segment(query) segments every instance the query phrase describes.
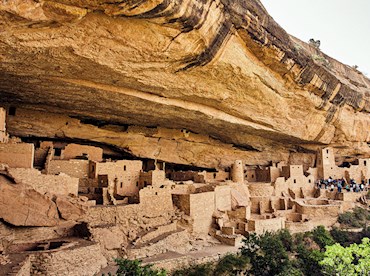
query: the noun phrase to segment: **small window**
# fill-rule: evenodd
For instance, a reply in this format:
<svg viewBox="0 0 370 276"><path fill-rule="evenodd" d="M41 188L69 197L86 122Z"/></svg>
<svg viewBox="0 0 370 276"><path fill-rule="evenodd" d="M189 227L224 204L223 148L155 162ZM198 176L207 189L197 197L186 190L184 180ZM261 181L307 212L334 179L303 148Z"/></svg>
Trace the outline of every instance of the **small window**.
<svg viewBox="0 0 370 276"><path fill-rule="evenodd" d="M252 178L254 178L254 174L252 174Z"/></svg>
<svg viewBox="0 0 370 276"><path fill-rule="evenodd" d="M54 155L60 157L61 156L61 152L63 150L59 148L55 148L54 151Z"/></svg>
<svg viewBox="0 0 370 276"><path fill-rule="evenodd" d="M126 171L126 165L124 165L124 171Z"/></svg>
<svg viewBox="0 0 370 276"><path fill-rule="evenodd" d="M155 191L155 195L158 195L157 191L156 193Z"/></svg>
<svg viewBox="0 0 370 276"><path fill-rule="evenodd" d="M8 115L11 116L15 116L16 114L16 108L11 106L9 109Z"/></svg>
<svg viewBox="0 0 370 276"><path fill-rule="evenodd" d="M367 166L367 163L365 159L364 164L364 166Z"/></svg>
<svg viewBox="0 0 370 276"><path fill-rule="evenodd" d="M329 150L327 148L326 153L329 154Z"/></svg>
<svg viewBox="0 0 370 276"><path fill-rule="evenodd" d="M136 187L140 186L139 185L139 182L136 182Z"/></svg>
<svg viewBox="0 0 370 276"><path fill-rule="evenodd" d="M216 178L216 175L218 174L214 173L213 176L213 178Z"/></svg>
<svg viewBox="0 0 370 276"><path fill-rule="evenodd" d="M294 179L293 182L296 183L296 179Z"/></svg>
<svg viewBox="0 0 370 276"><path fill-rule="evenodd" d="M311 183L311 180L309 178L309 183Z"/></svg>
<svg viewBox="0 0 370 276"><path fill-rule="evenodd" d="M123 186L123 182L120 183L120 188L124 187Z"/></svg>

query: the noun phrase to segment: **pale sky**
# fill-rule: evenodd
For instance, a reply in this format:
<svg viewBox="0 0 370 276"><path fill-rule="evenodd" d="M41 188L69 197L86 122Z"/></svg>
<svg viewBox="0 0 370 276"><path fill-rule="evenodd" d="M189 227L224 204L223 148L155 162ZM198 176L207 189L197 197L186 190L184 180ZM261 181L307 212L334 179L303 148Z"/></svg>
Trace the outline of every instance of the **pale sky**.
<svg viewBox="0 0 370 276"><path fill-rule="evenodd" d="M306 42L311 38L317 39L321 41L320 49L325 53L341 62L351 66L358 65L358 69L369 77L370 75L370 0L261 0L261 1L270 14L278 24L290 34Z"/></svg>

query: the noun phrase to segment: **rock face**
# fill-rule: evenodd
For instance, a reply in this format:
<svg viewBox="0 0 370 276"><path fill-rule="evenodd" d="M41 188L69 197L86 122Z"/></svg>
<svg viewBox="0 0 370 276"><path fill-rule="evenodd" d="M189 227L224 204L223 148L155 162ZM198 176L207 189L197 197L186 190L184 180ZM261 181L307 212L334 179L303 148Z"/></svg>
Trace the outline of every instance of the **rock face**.
<svg viewBox="0 0 370 276"><path fill-rule="evenodd" d="M11 184L7 178L0 174L0 218L9 223L16 226L53 226L57 225L59 218L58 212L55 204L52 200L45 196L40 194L34 190L17 184Z"/></svg>
<svg viewBox="0 0 370 276"><path fill-rule="evenodd" d="M19 0L1 2L0 7L0 89L1 105L25 108L27 115L18 117L16 112L7 127L12 135L57 138L70 138L109 144L143 158L155 158L170 162L208 167L226 167L236 159L244 160L248 164L260 164L272 161L297 160L309 160L312 152L324 144L341 147L347 156L369 155L370 99L370 81L359 72L327 56L317 49L290 36L271 18L258 0L243 1L239 0L114 1L60 0L42 1ZM105 127L82 124L90 121L104 122ZM49 118L59 117L57 122ZM38 115L43 120L34 120Z"/></svg>
<svg viewBox="0 0 370 276"><path fill-rule="evenodd" d="M80 218L85 214L87 210L86 206L81 205L81 202L75 198L73 198L65 196L57 196L57 197L55 201L59 212L61 217L62 218L66 220L76 220Z"/></svg>

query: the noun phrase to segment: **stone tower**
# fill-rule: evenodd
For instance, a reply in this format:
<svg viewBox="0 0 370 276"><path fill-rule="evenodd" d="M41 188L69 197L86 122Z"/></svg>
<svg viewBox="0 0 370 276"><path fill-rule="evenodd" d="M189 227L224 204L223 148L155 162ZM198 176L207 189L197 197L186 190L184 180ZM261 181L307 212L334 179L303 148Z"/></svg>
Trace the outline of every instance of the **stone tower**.
<svg viewBox="0 0 370 276"><path fill-rule="evenodd" d="M8 137L6 131L6 110L4 108L0 107L0 143L6 143Z"/></svg>
<svg viewBox="0 0 370 276"><path fill-rule="evenodd" d="M238 183L244 183L244 173L243 162L240 160L236 160L233 165L232 167L231 174L232 181Z"/></svg>

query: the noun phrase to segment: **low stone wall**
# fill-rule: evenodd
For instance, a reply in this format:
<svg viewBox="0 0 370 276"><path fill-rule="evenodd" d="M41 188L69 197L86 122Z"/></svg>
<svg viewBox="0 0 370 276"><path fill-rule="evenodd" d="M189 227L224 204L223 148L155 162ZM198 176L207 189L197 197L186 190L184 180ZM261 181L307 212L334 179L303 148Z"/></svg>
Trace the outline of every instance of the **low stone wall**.
<svg viewBox="0 0 370 276"><path fill-rule="evenodd" d="M278 218L255 220L252 219L248 221L248 231L250 231L254 232L258 234L262 234L267 231L272 232L280 230L285 228L285 218L280 217Z"/></svg>
<svg viewBox="0 0 370 276"><path fill-rule="evenodd" d="M0 222L0 251L5 250L7 245L13 244L19 244L29 242L36 242L40 240L47 239L54 239L59 238L63 236L69 236L73 233L71 229L73 225L69 225L64 227L59 226L53 227L13 227L4 224Z"/></svg>
<svg viewBox="0 0 370 276"><path fill-rule="evenodd" d="M337 217L341 211L341 205L339 204L333 205L335 204L323 205L309 205L302 203L300 203L296 202L296 212L307 215L310 219L317 220L324 220L327 218L333 217Z"/></svg>
<svg viewBox="0 0 370 276"><path fill-rule="evenodd" d="M175 251L184 254L190 251L192 247L189 242L190 238L186 230L184 230L172 234L162 239L157 242L141 248L130 249L127 253L129 258L132 259L144 258L153 256L171 251Z"/></svg>
<svg viewBox="0 0 370 276"><path fill-rule="evenodd" d="M99 244L93 244L85 242L89 244L80 244L72 248L64 249L32 254L31 259L32 266L31 271L31 275L37 274L40 275L56 276L65 275L71 276L94 275L107 265L107 261L101 252Z"/></svg>
<svg viewBox="0 0 370 276"><path fill-rule="evenodd" d="M357 192L359 193L353 192L349 192L345 191L341 193L338 193L337 197L339 201L340 200L345 201L356 202L356 200L363 196L366 196L367 192Z"/></svg>
<svg viewBox="0 0 370 276"><path fill-rule="evenodd" d="M160 226L156 229L140 237L139 241L140 242L136 244L142 244L150 241L164 234L178 230L177 229L177 224L178 223L174 222L167 225Z"/></svg>
<svg viewBox="0 0 370 276"><path fill-rule="evenodd" d="M286 221L286 229L287 229L292 233L298 233L307 232L313 230L314 228L315 227L313 223L309 221L307 222L298 222Z"/></svg>
<svg viewBox="0 0 370 276"><path fill-rule="evenodd" d="M200 252L195 252L184 255L177 254L171 258L161 258L144 260L144 264L150 263L154 265L155 268L159 269L163 268L170 272L179 269L199 264L203 264L211 262L216 262L222 257L227 254L234 253L238 252L238 248L233 246L228 246L223 245L219 246L210 247L206 248Z"/></svg>

